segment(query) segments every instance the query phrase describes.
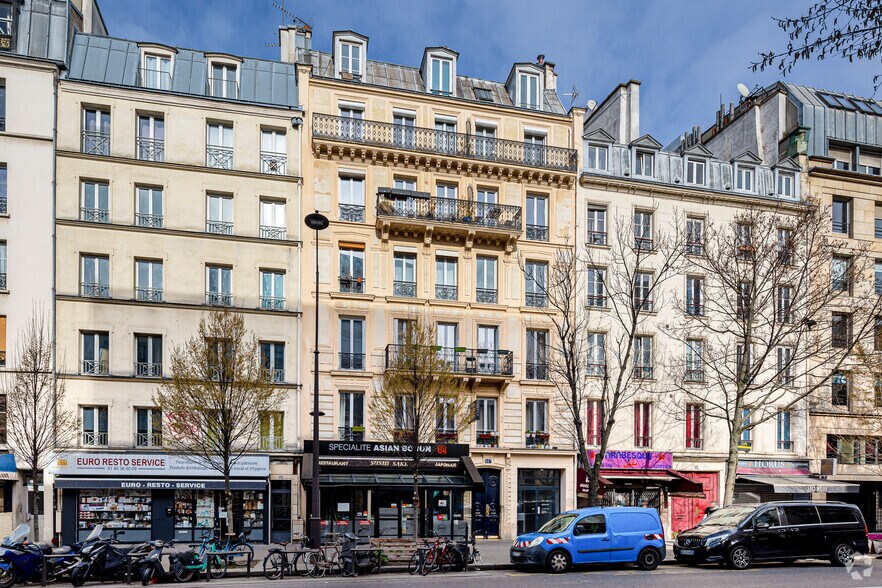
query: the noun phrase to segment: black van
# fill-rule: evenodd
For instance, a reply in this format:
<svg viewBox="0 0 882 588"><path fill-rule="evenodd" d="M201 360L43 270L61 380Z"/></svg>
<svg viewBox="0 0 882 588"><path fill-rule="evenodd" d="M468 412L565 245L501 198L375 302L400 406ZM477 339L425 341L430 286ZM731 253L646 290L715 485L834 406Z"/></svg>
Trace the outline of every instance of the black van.
<svg viewBox="0 0 882 588"><path fill-rule="evenodd" d="M805 558L818 558L829 559L833 565L846 565L852 563L855 553L867 554L869 550L866 525L860 510L854 505L838 502L802 502L772 502L760 504L737 504L718 509L693 528L679 534L674 545L674 556L677 561L689 564L712 563L725 563L736 569L745 569L754 561L792 561Z"/></svg>

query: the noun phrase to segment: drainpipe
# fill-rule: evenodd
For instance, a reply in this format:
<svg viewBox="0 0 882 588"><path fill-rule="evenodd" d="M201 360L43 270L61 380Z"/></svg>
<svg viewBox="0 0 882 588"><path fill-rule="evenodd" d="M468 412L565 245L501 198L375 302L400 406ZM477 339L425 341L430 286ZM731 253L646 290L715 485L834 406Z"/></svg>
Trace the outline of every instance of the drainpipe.
<svg viewBox="0 0 882 588"><path fill-rule="evenodd" d="M59 71L57 68L53 75L53 116L52 139L52 179L51 183L52 199L51 213L52 217L51 248L52 279L51 292L51 305L50 328L52 347L50 362L53 394L53 447L57 447L57 428L55 424L57 420L57 407L55 403L57 398L57 336L56 293L57 267L56 263L57 251L57 156L58 98L58 89L60 81ZM53 503L52 530L53 537L57 533L55 511L57 507L57 495L55 491L53 478L52 505ZM35 491L39 493L35 472L32 472L34 480ZM46 481L44 472L43 481L45 493ZM47 510L46 503L44 499L44 514ZM45 530L45 515L44 524L39 527ZM40 542L40 537L34 539Z"/></svg>

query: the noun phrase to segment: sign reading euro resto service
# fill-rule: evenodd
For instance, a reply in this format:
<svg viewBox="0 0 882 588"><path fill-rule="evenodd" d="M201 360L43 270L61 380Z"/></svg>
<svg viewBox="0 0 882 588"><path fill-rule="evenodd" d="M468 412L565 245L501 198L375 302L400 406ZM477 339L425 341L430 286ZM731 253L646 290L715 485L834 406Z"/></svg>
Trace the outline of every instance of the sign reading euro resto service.
<svg viewBox="0 0 882 588"><path fill-rule="evenodd" d="M673 468L673 459L672 452L642 451L607 451L602 458L601 469L660 469L664 470ZM589 464L593 465L599 452L596 450L588 450L588 456Z"/></svg>
<svg viewBox="0 0 882 588"><path fill-rule="evenodd" d="M167 476L192 477L211 477L220 475L217 470L208 467L203 463L196 462L182 455L159 453L147 453L71 452L58 455L49 470L53 475L128 476L145 476L162 477ZM269 475L269 455L244 455L232 465L232 475L236 477L265 477Z"/></svg>

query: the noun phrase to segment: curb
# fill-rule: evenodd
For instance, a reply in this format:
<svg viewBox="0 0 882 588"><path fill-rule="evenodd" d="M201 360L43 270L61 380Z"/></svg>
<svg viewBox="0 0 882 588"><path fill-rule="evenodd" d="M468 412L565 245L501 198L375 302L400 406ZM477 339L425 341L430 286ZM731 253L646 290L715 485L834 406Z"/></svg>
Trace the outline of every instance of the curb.
<svg viewBox="0 0 882 588"><path fill-rule="evenodd" d="M516 569L516 565L509 563L483 563L478 565L470 565L468 570L456 572L452 573L467 573L473 571L512 570ZM360 574L354 577L365 576L373 576L389 574L407 574L407 568L400 566L390 566L382 568L381 574ZM249 577L244 570L229 571L221 580L226 579L240 579ZM264 579L263 571L258 569L252 569L250 579ZM286 575L286 580L290 577Z"/></svg>

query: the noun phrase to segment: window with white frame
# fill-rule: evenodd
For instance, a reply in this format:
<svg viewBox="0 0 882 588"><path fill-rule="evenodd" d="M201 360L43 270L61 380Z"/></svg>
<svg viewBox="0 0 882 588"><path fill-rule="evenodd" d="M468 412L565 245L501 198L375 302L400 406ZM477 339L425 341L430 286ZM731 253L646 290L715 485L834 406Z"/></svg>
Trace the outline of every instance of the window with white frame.
<svg viewBox="0 0 882 588"><path fill-rule="evenodd" d="M526 379L535 380L548 380L547 350L548 331L535 329L526 329Z"/></svg>
<svg viewBox="0 0 882 588"><path fill-rule="evenodd" d="M548 241L549 237L548 224L548 200L547 196L528 194L526 200L526 234L528 240L541 241Z"/></svg>
<svg viewBox="0 0 882 588"><path fill-rule="evenodd" d="M408 148L412 148L416 145L415 117L415 113L407 111L393 111L393 142L398 146Z"/></svg>
<svg viewBox="0 0 882 588"><path fill-rule="evenodd" d="M652 274L647 272L637 272L634 277L633 300L634 309L640 311L653 312Z"/></svg>
<svg viewBox="0 0 882 588"><path fill-rule="evenodd" d="M475 402L476 412L476 431L479 434L496 433L496 428L497 398L484 398L478 397Z"/></svg>
<svg viewBox="0 0 882 588"><path fill-rule="evenodd" d="M284 446L284 413L281 411L268 411L260 413L260 443L259 448L263 451L281 450Z"/></svg>
<svg viewBox="0 0 882 588"><path fill-rule="evenodd" d="M496 304L498 300L497 281L497 258L484 256L476 256L476 301L481 303Z"/></svg>
<svg viewBox="0 0 882 588"><path fill-rule="evenodd" d="M538 109L540 104L539 99L539 76L528 72L520 72L518 78L519 91L518 94L518 106L523 108Z"/></svg>
<svg viewBox="0 0 882 588"><path fill-rule="evenodd" d="M361 67L362 61L362 45L353 43L341 42L340 47L341 56L340 71L352 74L356 76L360 76L362 71Z"/></svg>
<svg viewBox="0 0 882 588"><path fill-rule="evenodd" d="M107 406L84 406L81 409L82 436L81 441L82 446L104 446L108 444L108 410Z"/></svg>
<svg viewBox="0 0 882 588"><path fill-rule="evenodd" d="M281 382L285 382L285 344L282 342L276 342L260 341L262 365L270 381Z"/></svg>
<svg viewBox="0 0 882 588"><path fill-rule="evenodd" d="M136 155L139 160L147 161L160 162L164 161L164 117L150 114L140 114L137 119Z"/></svg>
<svg viewBox="0 0 882 588"><path fill-rule="evenodd" d="M444 435L455 435L457 431L456 420L456 398L446 398L442 397L438 399L436 425L437 433Z"/></svg>
<svg viewBox="0 0 882 588"><path fill-rule="evenodd" d="M266 129L261 129L260 158L261 172L270 174L281 175L285 175L287 159L286 154L286 134L284 130Z"/></svg>
<svg viewBox="0 0 882 588"><path fill-rule="evenodd" d="M342 175L339 178L338 206L339 208L339 218L342 221L353 222L364 222L365 218L365 197L364 176Z"/></svg>
<svg viewBox="0 0 882 588"><path fill-rule="evenodd" d="M439 300L457 300L458 296L457 287L457 261L456 257L444 256L436 256L435 298Z"/></svg>
<svg viewBox="0 0 882 588"><path fill-rule="evenodd" d="M235 64L211 63L209 84L211 91L211 96L225 98L238 98L237 68Z"/></svg>
<svg viewBox="0 0 882 588"><path fill-rule="evenodd" d="M704 316L704 279L700 276L687 276L686 281L686 314L693 316Z"/></svg>
<svg viewBox="0 0 882 588"><path fill-rule="evenodd" d="M544 166L546 157L546 134L537 132L524 132L524 162L526 165L539 166Z"/></svg>
<svg viewBox="0 0 882 588"><path fill-rule="evenodd" d="M163 227L164 220L163 207L163 188L155 187L138 186L136 189L136 201L135 224L138 226L152 228L159 228Z"/></svg>
<svg viewBox="0 0 882 588"><path fill-rule="evenodd" d="M139 447L162 447L162 411L158 408L135 408L136 430L135 445Z"/></svg>
<svg viewBox="0 0 882 588"><path fill-rule="evenodd" d="M752 437L753 429L751 426L750 428L751 422L752 411L750 407L744 407L742 410L742 430L740 436L740 444L746 445L748 447L752 446Z"/></svg>
<svg viewBox="0 0 882 588"><path fill-rule="evenodd" d="M635 242L635 249L649 251L653 249L653 216L652 212L646 211L634 211L633 229Z"/></svg>
<svg viewBox="0 0 882 588"><path fill-rule="evenodd" d="M102 155L106 156L110 154L110 132L111 122L109 110L94 108L83 108L83 115L82 138L82 152L86 154L98 155Z"/></svg>
<svg viewBox="0 0 882 588"><path fill-rule="evenodd" d="M780 385L787 386L792 385L794 381L793 368L793 357L794 351L792 347L780 346L776 350L778 381Z"/></svg>
<svg viewBox="0 0 882 588"><path fill-rule="evenodd" d="M219 306L232 306L232 268L222 266L206 265L206 303L210 305Z"/></svg>
<svg viewBox="0 0 882 588"><path fill-rule="evenodd" d="M139 259L135 259L135 266L136 280L135 289L136 299L140 301L151 302L159 302L163 301L163 264L161 260Z"/></svg>
<svg viewBox="0 0 882 588"><path fill-rule="evenodd" d="M285 302L284 283L285 273L277 270L266 270L262 269L260 272L260 284L261 288L260 299L261 308L271 310L283 310L285 307Z"/></svg>
<svg viewBox="0 0 882 588"><path fill-rule="evenodd" d="M341 317L340 322L340 369L365 370L365 363L364 318L357 318Z"/></svg>
<svg viewBox="0 0 882 588"><path fill-rule="evenodd" d="M793 441L791 437L791 411L784 411L779 411L776 415L776 427L777 449L780 451L793 451Z"/></svg>
<svg viewBox="0 0 882 588"><path fill-rule="evenodd" d="M704 185L706 180L705 179L706 161L702 159L691 158L687 157L686 162L686 183L694 185Z"/></svg>
<svg viewBox="0 0 882 588"><path fill-rule="evenodd" d="M588 149L588 168L592 170L599 170L606 171L607 169L608 147L605 145L589 144Z"/></svg>
<svg viewBox="0 0 882 588"><path fill-rule="evenodd" d="M633 425L634 423L634 446L640 448L647 448L652 446L652 430L651 423L652 403L648 402L635 402L633 406L634 411Z"/></svg>
<svg viewBox="0 0 882 588"><path fill-rule="evenodd" d="M260 208L260 237L270 239L286 239L286 202L279 200L261 199L259 204Z"/></svg>
<svg viewBox="0 0 882 588"><path fill-rule="evenodd" d="M796 174L778 171L777 174L777 194L780 196L789 197L793 198L796 194L795 189L796 184L795 175Z"/></svg>
<svg viewBox="0 0 882 588"><path fill-rule="evenodd" d="M643 151L637 150L635 153L635 166L634 175L644 177L654 177L655 169L654 160L655 162L655 154L650 151Z"/></svg>
<svg viewBox="0 0 882 588"><path fill-rule="evenodd" d="M529 307L543 308L547 306L547 274L548 264L544 262L527 261L525 264L525 305Z"/></svg>
<svg viewBox="0 0 882 588"><path fill-rule="evenodd" d="M206 159L206 166L211 168L222 169L232 169L233 165L233 128L231 124L223 123L207 123L207 130Z"/></svg>
<svg viewBox="0 0 882 588"><path fill-rule="evenodd" d="M744 166L736 164L737 169L736 182L736 189L740 191L749 192L755 192L754 178L755 176L755 168L750 166Z"/></svg>
<svg viewBox="0 0 882 588"><path fill-rule="evenodd" d="M157 378L162 376L162 335L157 335L135 334L135 354L136 358L135 371L135 377Z"/></svg>
<svg viewBox="0 0 882 588"><path fill-rule="evenodd" d="M453 79L452 77L453 65L451 60L436 56L431 56L429 66L430 82L429 89L430 93L448 96L452 94Z"/></svg>
<svg viewBox="0 0 882 588"><path fill-rule="evenodd" d="M606 372L605 339L605 333L589 333L586 340L587 354L586 375L593 376L603 376Z"/></svg>
<svg viewBox="0 0 882 588"><path fill-rule="evenodd" d="M702 255L704 243L704 219L695 217L688 217L686 223L686 253L689 255Z"/></svg>
<svg viewBox="0 0 882 588"><path fill-rule="evenodd" d="M395 252L393 258L394 269L393 282L393 295L403 297L412 298L416 297L416 254L408 252Z"/></svg>
<svg viewBox="0 0 882 588"><path fill-rule="evenodd" d="M455 118L449 117L436 116L434 124L435 149L441 153L453 154L457 153L459 145L457 131L457 123Z"/></svg>
<svg viewBox="0 0 882 588"><path fill-rule="evenodd" d="M82 181L82 194L81 217L82 220L93 222L109 222L109 184L106 182L87 180Z"/></svg>
<svg viewBox="0 0 882 588"><path fill-rule="evenodd" d="M207 194L207 201L206 232L211 233L230 235L233 234L233 197L229 195L213 194Z"/></svg>
<svg viewBox="0 0 882 588"><path fill-rule="evenodd" d="M170 90L172 78L172 59L168 56L147 53L144 56L144 67L141 78L144 86L151 89Z"/></svg>
<svg viewBox="0 0 882 588"><path fill-rule="evenodd" d="M547 401L543 400L526 400L525 423L525 427L528 432L546 432L546 417Z"/></svg>
<svg viewBox="0 0 882 588"><path fill-rule="evenodd" d="M486 159L495 159L497 145L496 138L497 131L495 125L476 123L474 136L475 146L475 154Z"/></svg>
<svg viewBox="0 0 882 588"><path fill-rule="evenodd" d="M590 206L587 213L588 217L587 230L587 243L590 245L607 245L607 211L606 207L598 206Z"/></svg>
<svg viewBox="0 0 882 588"><path fill-rule="evenodd" d="M606 306L607 298L605 285L606 271L604 268L588 268L586 272L587 288L587 306L591 307L602 308Z"/></svg>
<svg viewBox="0 0 882 588"><path fill-rule="evenodd" d="M82 340L81 357L81 367L80 371L82 374L101 375L105 375L109 373L109 332L101 332L85 331L81 333Z"/></svg>
<svg viewBox="0 0 882 588"><path fill-rule="evenodd" d="M704 382L703 356L703 341L699 339L687 339L685 350L685 375L684 380L687 382Z"/></svg>
<svg viewBox="0 0 882 588"><path fill-rule="evenodd" d="M788 285L779 285L777 288L776 304L777 308L777 321L784 324L792 323L793 287Z"/></svg>
<svg viewBox="0 0 882 588"><path fill-rule="evenodd" d="M97 298L110 298L109 277L109 256L85 254L81 256L81 296Z"/></svg>
<svg viewBox="0 0 882 588"><path fill-rule="evenodd" d="M340 126L341 139L350 139L356 141L361 141L364 136L364 106L360 105L343 105L339 106Z"/></svg>
<svg viewBox="0 0 882 588"><path fill-rule="evenodd" d="M347 441L360 441L364 439L364 392L351 391L349 392L340 392L339 396L338 413L338 432L340 440Z"/></svg>
<svg viewBox="0 0 882 588"><path fill-rule="evenodd" d="M365 281L365 275L364 262L365 252L363 244L353 243L340 246L339 253L339 283L341 292L356 293L364 293Z"/></svg>
<svg viewBox="0 0 882 588"><path fill-rule="evenodd" d="M13 7L10 2L2 2L0 5L0 35L8 36L14 38L14 30Z"/></svg>
<svg viewBox="0 0 882 588"><path fill-rule="evenodd" d="M633 348L633 357L634 377L637 379L652 379L653 375L653 341L652 336L646 335L642 335L634 337Z"/></svg>
<svg viewBox="0 0 882 588"><path fill-rule="evenodd" d="M414 397L409 395L402 395L395 398L396 431L412 431L414 426L415 416Z"/></svg>

